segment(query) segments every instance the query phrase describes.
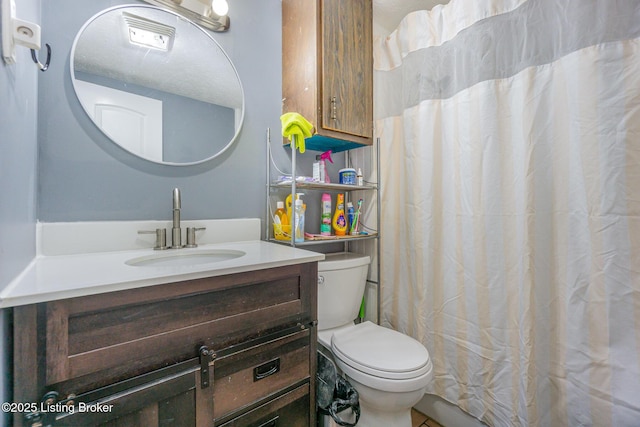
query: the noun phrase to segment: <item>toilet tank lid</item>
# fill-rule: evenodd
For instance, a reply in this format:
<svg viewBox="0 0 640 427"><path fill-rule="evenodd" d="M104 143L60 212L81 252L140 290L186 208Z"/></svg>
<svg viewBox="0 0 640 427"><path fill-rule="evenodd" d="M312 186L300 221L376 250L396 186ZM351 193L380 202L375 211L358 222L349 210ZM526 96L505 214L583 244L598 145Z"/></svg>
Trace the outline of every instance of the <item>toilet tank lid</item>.
<svg viewBox="0 0 640 427"><path fill-rule="evenodd" d="M318 262L318 271L326 271L344 269L362 266L370 264L370 257L366 255L363 255L351 252L342 252L338 253L325 254L325 260Z"/></svg>

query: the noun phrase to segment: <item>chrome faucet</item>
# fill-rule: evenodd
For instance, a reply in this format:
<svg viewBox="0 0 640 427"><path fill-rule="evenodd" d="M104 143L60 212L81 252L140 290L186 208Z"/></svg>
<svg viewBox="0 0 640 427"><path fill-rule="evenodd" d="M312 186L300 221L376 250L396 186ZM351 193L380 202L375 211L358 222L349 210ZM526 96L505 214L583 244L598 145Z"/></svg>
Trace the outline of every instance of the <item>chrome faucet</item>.
<svg viewBox="0 0 640 427"><path fill-rule="evenodd" d="M186 228L187 233L186 241L186 245L182 245L182 234L180 213L181 209L181 200L180 191L178 188L174 188L173 193L173 221L171 234L172 240L172 245L167 247L166 240L166 228L157 228L154 230L139 230L137 234L156 234L156 240L154 250L160 250L185 248L195 248L198 246L196 242L196 232L199 231L206 230L206 227L197 227L195 226Z"/></svg>
<svg viewBox="0 0 640 427"><path fill-rule="evenodd" d="M178 188L174 188L173 193L173 215L172 238L172 244L171 248L175 249L185 247L182 244L181 230L180 219L180 214L181 204L180 191Z"/></svg>

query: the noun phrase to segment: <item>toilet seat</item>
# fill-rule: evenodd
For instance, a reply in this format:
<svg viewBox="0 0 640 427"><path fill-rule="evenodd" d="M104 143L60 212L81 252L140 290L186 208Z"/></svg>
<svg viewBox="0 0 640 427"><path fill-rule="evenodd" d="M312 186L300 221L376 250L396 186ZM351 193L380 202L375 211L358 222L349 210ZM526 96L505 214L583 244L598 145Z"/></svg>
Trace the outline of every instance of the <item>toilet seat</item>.
<svg viewBox="0 0 640 427"><path fill-rule="evenodd" d="M344 363L361 372L380 378L392 380L407 380L420 377L431 371L432 366L427 349L418 341L397 331L383 327L368 321L363 323L339 330L334 332L331 339L331 348L334 355Z"/></svg>

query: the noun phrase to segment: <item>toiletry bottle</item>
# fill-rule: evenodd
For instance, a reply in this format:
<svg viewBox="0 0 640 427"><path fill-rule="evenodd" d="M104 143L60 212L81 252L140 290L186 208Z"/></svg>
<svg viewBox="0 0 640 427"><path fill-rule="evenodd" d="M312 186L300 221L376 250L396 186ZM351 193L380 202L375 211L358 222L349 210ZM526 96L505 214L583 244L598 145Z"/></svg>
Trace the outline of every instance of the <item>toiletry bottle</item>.
<svg viewBox="0 0 640 427"><path fill-rule="evenodd" d="M293 219L293 213L292 208L293 210L292 195L290 194L286 197L285 202L286 210L289 222L289 224L291 224ZM304 196L304 193L296 193L296 200L300 198L300 196Z"/></svg>
<svg viewBox="0 0 640 427"><path fill-rule="evenodd" d="M344 194L341 193L337 195L336 209L333 218L332 225L336 236L345 236L347 227L345 214L344 209Z"/></svg>
<svg viewBox="0 0 640 427"><path fill-rule="evenodd" d="M351 229L350 228L354 221L354 212L355 214L354 208L352 202L348 202L347 205L347 229Z"/></svg>
<svg viewBox="0 0 640 427"><path fill-rule="evenodd" d="M325 181L325 167L324 160L321 159L321 155L316 155L315 160L316 158L316 162L313 165L313 179L316 180L317 178L317 182L324 183Z"/></svg>
<svg viewBox="0 0 640 427"><path fill-rule="evenodd" d="M285 204L286 208L286 212L288 216L291 220L290 223L294 222L293 221L292 202L292 194L289 194L286 198Z"/></svg>
<svg viewBox="0 0 640 427"><path fill-rule="evenodd" d="M320 234L324 236L331 236L331 223L332 221L331 216L332 202L330 194L324 193L322 196L321 225L320 223Z"/></svg>
<svg viewBox="0 0 640 427"><path fill-rule="evenodd" d="M284 202L278 200L277 204L277 208L275 212L275 216L277 216L279 220L281 225L289 225L289 219L287 214L284 208Z"/></svg>
<svg viewBox="0 0 640 427"><path fill-rule="evenodd" d="M317 161L313 163L313 173L312 177L314 182L324 182L322 175L321 177L320 168L319 155L317 155L316 158Z"/></svg>
<svg viewBox="0 0 640 427"><path fill-rule="evenodd" d="M302 199L297 198L295 202L294 225L294 241L298 243L304 242L304 233L305 207L303 203Z"/></svg>
<svg viewBox="0 0 640 427"><path fill-rule="evenodd" d="M329 160L329 162L333 163L331 156L331 150L328 150L320 155L319 162L320 160L320 168L321 182L328 183L330 183L330 180L329 175L326 168L326 164L325 160ZM324 177L324 179L321 178Z"/></svg>
<svg viewBox="0 0 640 427"><path fill-rule="evenodd" d="M359 186L363 186L364 184L363 176L361 168L358 168L357 172L356 181L357 185Z"/></svg>

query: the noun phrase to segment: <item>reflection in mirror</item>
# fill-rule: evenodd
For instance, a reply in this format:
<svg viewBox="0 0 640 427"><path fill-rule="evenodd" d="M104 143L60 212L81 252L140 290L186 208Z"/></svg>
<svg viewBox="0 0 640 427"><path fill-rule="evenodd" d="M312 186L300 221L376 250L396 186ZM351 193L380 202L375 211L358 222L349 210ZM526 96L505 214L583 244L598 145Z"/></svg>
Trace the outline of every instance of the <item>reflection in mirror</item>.
<svg viewBox="0 0 640 427"><path fill-rule="evenodd" d="M237 71L224 51L205 30L175 13L150 6L119 6L102 11L87 21L76 37L71 53L70 68L74 88L81 105L96 125L113 141L131 153L153 162L174 165L187 165L200 163L218 156L231 145L238 135L244 117L244 95Z"/></svg>

